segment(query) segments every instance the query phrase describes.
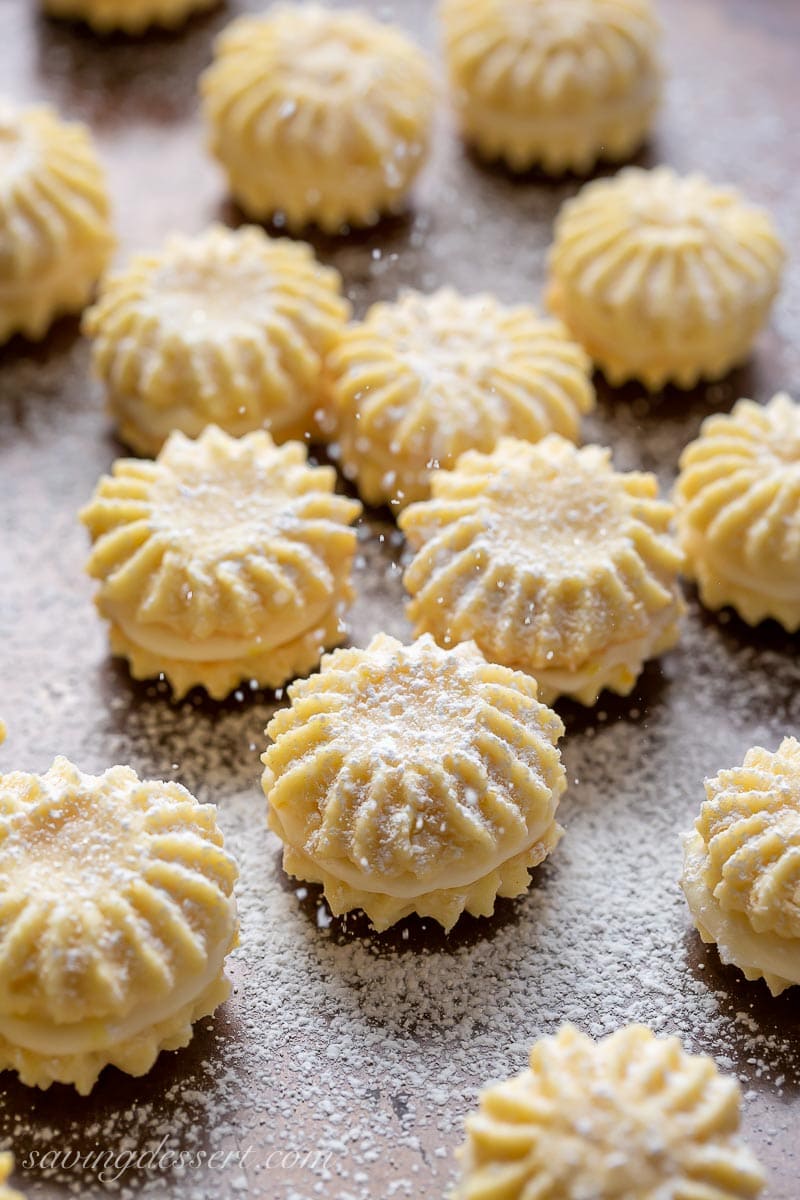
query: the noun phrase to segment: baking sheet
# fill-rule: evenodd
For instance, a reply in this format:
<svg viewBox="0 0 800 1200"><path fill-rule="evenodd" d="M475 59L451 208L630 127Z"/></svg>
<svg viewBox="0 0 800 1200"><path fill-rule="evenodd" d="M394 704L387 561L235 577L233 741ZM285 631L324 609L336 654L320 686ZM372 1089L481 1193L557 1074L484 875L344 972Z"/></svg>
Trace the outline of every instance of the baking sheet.
<svg viewBox="0 0 800 1200"><path fill-rule="evenodd" d="M378 939L357 919L331 921L316 888L302 888L282 876L278 843L265 829L258 760L274 699L248 690L217 706L196 695L177 707L156 687L132 683L123 665L111 660L83 570L88 545L74 513L121 450L111 434L76 320L64 320L38 348L17 341L0 352L0 712L10 725L0 769L44 770L58 752L93 772L122 761L146 776L178 779L201 799L219 804L221 826L241 866L242 944L232 964L236 995L185 1051L166 1055L143 1081L108 1070L87 1100L60 1086L41 1094L0 1076L0 1137L16 1149L19 1181L30 1197L149 1195L191 1200L246 1195L284 1200L381 1200L443 1196L464 1117L484 1082L522 1069L530 1042L569 1019L596 1035L637 1019L711 1053L743 1082L746 1134L770 1171L770 1200L798 1200L800 1144L799 1004L793 991L776 1000L719 963L692 931L676 880L681 865L677 835L697 814L704 776L738 761L753 742L772 747L800 726L798 642L771 625L753 632L731 615L704 615L692 599L682 646L646 671L630 699L601 701L595 711L562 704L569 789L558 813L568 835L521 901L500 903L493 920L463 919L449 939L429 924L411 921ZM2 89L21 99L46 99L91 124L110 173L122 252L155 245L171 230L198 231L211 219L241 220L203 148L194 89L216 31L246 4L232 3L172 36L98 40L85 30L45 21L26 0L1 0ZM800 243L800 148L796 128L800 9L790 0L663 0L671 80L657 135L640 161L706 171L770 207L792 252ZM505 302L539 301L554 214L579 181L516 180L465 155L443 117L434 154L410 215L341 242L318 240L320 256L341 270L356 311L406 285L494 290ZM647 400L635 385L613 392L603 386L586 437L612 444L618 467L652 469L669 485L680 450L710 411L727 411L740 394L764 401L781 387L800 392L800 271L793 262L773 322L750 365L719 385ZM391 521L372 514L363 523L352 630L359 645L380 629L405 637L400 576L401 543ZM434 45L434 6L423 0L366 5Z"/></svg>

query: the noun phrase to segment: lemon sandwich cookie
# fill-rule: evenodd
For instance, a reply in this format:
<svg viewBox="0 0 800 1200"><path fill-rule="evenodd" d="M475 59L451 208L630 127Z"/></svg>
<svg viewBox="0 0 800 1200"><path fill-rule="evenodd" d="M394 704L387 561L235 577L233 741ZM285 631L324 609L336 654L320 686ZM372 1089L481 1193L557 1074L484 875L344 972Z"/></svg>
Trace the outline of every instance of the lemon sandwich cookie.
<svg viewBox="0 0 800 1200"><path fill-rule="evenodd" d="M787 736L774 754L758 746L748 751L741 766L724 770L705 783L706 798L693 831L684 836L684 868L681 882L695 924L704 942L716 944L722 962L737 966L749 981L762 978L775 996L793 985L800 985L800 742Z"/></svg>
<svg viewBox="0 0 800 1200"><path fill-rule="evenodd" d="M118 424L120 437L139 454L155 456L173 429L195 438L211 423L236 436L266 428L278 443L294 438L324 439L329 404L326 361L349 315L338 272L317 263L310 247L283 239L272 239L254 226L232 231L215 224L197 237L173 236L158 253L136 255L124 269L104 280L97 304L85 313L84 330L93 340L93 366L106 390L109 407Z"/></svg>
<svg viewBox="0 0 800 1200"><path fill-rule="evenodd" d="M178 433L172 434L155 462L126 459L116 462L111 475L103 477L81 517L94 543L88 566L89 574L100 582L96 607L111 624L111 651L127 659L134 678L167 677L176 700L197 685L219 700L245 681L273 688L316 667L322 652L344 638L343 612L353 594L350 577L357 536L350 524L361 512L359 503L334 494L334 468L308 466L306 446L295 441L278 448L264 431L235 440L211 425L195 442Z"/></svg>
<svg viewBox="0 0 800 1200"><path fill-rule="evenodd" d="M684 608L677 579L683 560L671 531L674 507L659 498L656 477L646 473L614 471L609 451L595 445L579 449L554 434L535 444L503 438L489 456L472 451L461 456L453 470L433 473L431 499L408 507L398 521L416 555L405 572L404 581L411 598L407 610L416 633L430 632L443 647L472 639L489 660L535 675L547 704L564 694L592 706L604 687L627 696L646 662L675 645Z"/></svg>
<svg viewBox="0 0 800 1200"><path fill-rule="evenodd" d="M721 1074L711 1057L686 1053L677 1037L661 1038L644 1026L629 1025L596 1042L567 1024L555 1036L541 1038L531 1049L528 1068L515 1077L493 1085L480 1093L478 1109L466 1119L467 1140L459 1155L463 1174L451 1200L707 1200L755 1200L765 1185L765 1175L754 1155L739 1139L741 1094L737 1079Z"/></svg>
<svg viewBox="0 0 800 1200"><path fill-rule="evenodd" d="M675 492L679 533L687 561L687 573L696 580L703 605L715 610L730 604L746 622L754 625L769 617L777 620L791 633L800 629L800 406L784 393L762 406L745 399L738 402L730 415L717 414L704 421L699 438L685 448Z"/></svg>
<svg viewBox="0 0 800 1200"><path fill-rule="evenodd" d="M105 176L87 128L83 124L62 121L53 109L42 105L23 109L2 101L0 108L0 343L18 332L33 340L42 338L58 315L80 312L90 300L95 284L111 258L115 243L110 222L110 205Z"/></svg>
<svg viewBox="0 0 800 1200"><path fill-rule="evenodd" d="M515 172L538 166L554 175L569 170L586 172L601 158L616 161L629 157L645 139L657 110L661 94L660 29L651 0L442 0L440 11L452 97L463 134L486 159L501 159Z"/></svg>
<svg viewBox="0 0 800 1200"><path fill-rule="evenodd" d="M550 259L549 304L614 385L636 378L655 392L669 382L688 389L703 379L715 380L746 360L778 294L785 254L772 220L764 210L748 203L735 189L713 185L701 175L678 176L669 166L647 171L630 166L611 179L600 179L587 185L563 207L557 219Z"/></svg>
<svg viewBox="0 0 800 1200"><path fill-rule="evenodd" d="M529 871L551 853L562 832L554 817L567 781L556 744L564 729L558 717L538 701L536 684L530 677L487 663L473 644L444 652L427 636L408 646L380 633L365 650L341 649L323 659L320 673L289 687L290 706L277 713L266 730L272 742L263 758L270 827L284 843L284 868L290 875L323 885L325 897L335 915L361 908L380 932L413 912L451 928L463 912L490 916L498 896L515 897L529 888Z"/></svg>
<svg viewBox="0 0 800 1200"><path fill-rule="evenodd" d="M581 419L594 405L590 360L557 320L544 319L529 306L506 307L490 295L462 296L449 287L428 295L408 290L394 303L373 304L363 321L349 326L331 357L332 399L344 473L356 481L361 497L371 505L389 504L395 510L429 496L432 469L452 467L460 454L469 449L491 451L501 437L510 433L533 442L553 432L575 441L579 436Z"/></svg>
<svg viewBox="0 0 800 1200"><path fill-rule="evenodd" d="M84 774L62 757L42 776L16 772L0 776L0 1068L15 1070L25 1084L46 1088L53 1082L69 1083L87 1095L104 1067L111 1064L134 1076L148 1072L161 1051L183 1047L191 1040L193 1024L225 1002L231 987L224 973L224 960L236 941L235 864L224 849L213 805L201 805L179 784L140 780L130 767L115 766L98 777Z"/></svg>
<svg viewBox="0 0 800 1200"><path fill-rule="evenodd" d="M217 42L214 61L202 78L201 87L211 149L226 173L232 194L247 215L259 221L277 217L294 230L313 223L330 233L375 223L381 215L403 209L411 186L427 156L435 95L432 73L424 54L400 31L355 10L335 10L311 3L278 5L262 16L242 16L224 30Z"/></svg>

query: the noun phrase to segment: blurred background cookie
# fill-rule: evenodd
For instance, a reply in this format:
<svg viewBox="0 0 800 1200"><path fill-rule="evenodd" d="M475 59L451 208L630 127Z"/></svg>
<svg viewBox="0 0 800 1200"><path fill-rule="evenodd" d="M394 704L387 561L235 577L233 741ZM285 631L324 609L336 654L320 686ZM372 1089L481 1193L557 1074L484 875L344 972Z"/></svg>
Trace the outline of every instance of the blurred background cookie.
<svg viewBox="0 0 800 1200"><path fill-rule="evenodd" d="M402 210L413 182L427 156L435 95L433 76L425 55L399 30L356 10L335 10L312 3L278 5L263 15L239 17L218 38L214 63L202 77L201 88L211 150L224 168L232 195L248 216L262 221L277 217L295 231L311 222L330 233L375 223L381 215Z"/></svg>
<svg viewBox="0 0 800 1200"><path fill-rule="evenodd" d="M700 175L680 176L667 166L650 171L630 167L611 179L600 179L585 186L558 214L550 260L549 304L614 385L636 378L655 391L670 382L689 389L703 379L717 379L746 360L778 294L785 254L771 218L765 211L749 204L736 190L713 185Z"/></svg>
<svg viewBox="0 0 800 1200"><path fill-rule="evenodd" d="M471 448L489 452L506 433L535 442L552 431L577 441L581 419L595 405L588 358L560 324L525 306L506 307L491 295L462 296L449 287L429 295L407 290L396 302L374 304L363 320L348 327L331 358L332 396L343 472L356 483L363 499L370 505L388 504L396 510L429 496L431 471L452 467L460 454Z"/></svg>
<svg viewBox="0 0 800 1200"><path fill-rule="evenodd" d="M766 1177L755 1157L739 1138L741 1092L736 1078L721 1074L711 1057L687 1053L677 1038L661 1038L642 1025L629 1025L596 1042L568 1024L554 1036L541 1038L531 1049L529 1067L518 1076L490 1086L480 1094L478 1110L466 1118L467 1143L460 1152L463 1173L452 1200L646 1200L692 1197L720 1200L752 1200L762 1192Z"/></svg>
<svg viewBox="0 0 800 1200"><path fill-rule="evenodd" d="M57 316L81 311L89 301L97 281L112 256L115 242L111 227L110 206L105 176L88 129L82 124L63 121L50 106L20 108L2 100L0 108L0 343L18 332L31 339L41 339Z"/></svg>
<svg viewBox="0 0 800 1200"><path fill-rule="evenodd" d="M349 304L342 298L339 272L317 263L310 247L283 239L271 239L254 226L232 231L216 224L197 237L172 236L158 253L136 255L123 270L104 279L98 301L84 316L83 330L94 339L93 365L106 390L110 410L117 421L121 439L142 455L155 455L174 429L194 438L212 423L235 437L266 428L276 441L328 436L329 402L326 360L349 315Z"/></svg>
<svg viewBox="0 0 800 1200"><path fill-rule="evenodd" d="M630 157L647 136L657 110L661 92L660 27L649 0L441 0L440 13L453 102L464 137L487 159L501 159L515 172L537 166L554 175L569 170L585 173L601 158L617 161Z"/></svg>

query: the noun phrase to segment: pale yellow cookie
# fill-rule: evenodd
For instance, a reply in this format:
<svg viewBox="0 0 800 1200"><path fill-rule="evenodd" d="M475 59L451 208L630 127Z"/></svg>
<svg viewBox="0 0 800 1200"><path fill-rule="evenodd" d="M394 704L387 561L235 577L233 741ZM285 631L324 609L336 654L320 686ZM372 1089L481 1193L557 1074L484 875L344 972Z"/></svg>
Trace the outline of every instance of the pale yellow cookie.
<svg viewBox="0 0 800 1200"><path fill-rule="evenodd" d="M717 379L746 359L779 290L785 253L771 219L765 211L748 204L736 190L714 186L701 175L678 176L670 167L650 171L629 167L613 178L593 181L565 204L558 216L550 259L549 304L614 385L637 378L653 391L670 382L689 389L701 379Z"/></svg>
<svg viewBox="0 0 800 1200"><path fill-rule="evenodd" d="M73 1084L81 1094L89 1093L106 1064L138 1076L148 1072L160 1052L189 1044L193 1022L211 1014L230 994L223 961L236 942L235 863L224 850L214 805L201 805L179 784L140 780L130 767L116 766L97 777L83 774L64 758L57 758L44 777L15 771L0 778L0 1069L14 1069L25 1084L45 1088L55 1081Z"/></svg>
<svg viewBox="0 0 800 1200"><path fill-rule="evenodd" d="M85 22L97 33L104 34L117 30L130 35L140 35L153 25L171 29L181 26L192 14L218 6L220 0L43 0L44 9L49 15L59 18Z"/></svg>
<svg viewBox="0 0 800 1200"><path fill-rule="evenodd" d="M50 107L17 108L0 101L0 343L18 332L32 339L42 338L57 316L80 311L89 300L97 280L112 255L115 243L110 224L110 207L104 174L87 128L83 124L63 122Z"/></svg>
<svg viewBox="0 0 800 1200"><path fill-rule="evenodd" d="M89 505L80 513L95 542L87 570L102 583L96 600L100 614L111 622L111 651L127 658L134 678L149 678L164 673L177 699L197 684L219 700L245 680L273 688L316 667L323 650L343 640L342 613L352 594L350 571L356 547L356 531L348 527L361 511L359 503L334 494L335 474L332 467L309 467L305 445L292 441L277 449L268 434L259 431L237 440L210 425L196 442L172 433L155 463L125 459L115 462L112 476L103 476Z"/></svg>
<svg viewBox="0 0 800 1200"><path fill-rule="evenodd" d="M8 1179L14 1168L14 1159L12 1154L8 1152L4 1152L0 1154L0 1200L25 1200L25 1196L20 1192L8 1185Z"/></svg>
<svg viewBox="0 0 800 1200"><path fill-rule="evenodd" d="M534 442L553 431L576 441L582 416L595 404L588 357L558 322L541 318L531 307L504 307L491 295L464 297L447 287L429 296L409 290L395 303L379 303L371 307L363 322L350 326L332 357L333 397L343 471L356 482L363 499L373 505L388 503L395 509L429 496L431 469L451 467L465 449L492 450L501 436L509 433Z"/></svg>
<svg viewBox="0 0 800 1200"><path fill-rule="evenodd" d="M660 1038L644 1026L630 1025L596 1042L567 1024L555 1036L542 1038L531 1049L529 1067L518 1076L490 1086L480 1094L478 1110L466 1118L467 1143L459 1152L463 1173L452 1200L755 1200L765 1185L765 1175L753 1154L739 1139L741 1094L737 1080L721 1074L710 1056L687 1054L677 1037Z"/></svg>
<svg viewBox="0 0 800 1200"><path fill-rule="evenodd" d="M691 577L697 580L702 603L713 610L730 605L751 625L772 617L792 633L800 629L800 406L785 394L778 394L765 407L744 399L738 402L730 415L715 415L704 422L699 438L684 450L675 494L679 532Z"/></svg>
<svg viewBox="0 0 800 1200"><path fill-rule="evenodd" d="M555 434L534 445L510 438L501 440L491 455L467 452L452 470L433 473L431 500L408 507L398 521L416 555L403 577L411 598L407 611L417 633L430 632L443 647L473 639L488 659L535 675L546 704L564 694L591 706L604 687L627 696L646 662L676 644L684 606L677 586L681 558L670 532L673 506L658 499L658 483L652 474L615 472L608 450L592 445L579 450Z"/></svg>
<svg viewBox="0 0 800 1200"><path fill-rule="evenodd" d="M660 28L651 0L441 0L440 9L452 96L463 134L488 159L502 159L514 171L524 171L536 165L553 174L571 170L587 172L599 158L617 161L629 157L646 137L658 106L661 91Z"/></svg>
<svg viewBox="0 0 800 1200"><path fill-rule="evenodd" d="M265 427L277 442L305 436L322 437L329 403L325 360L350 315L338 272L317 263L310 247L283 239L272 239L253 226L233 232L215 224L198 237L173 236L159 253L135 256L124 271L103 281L99 302L84 315L84 331L95 339L92 364L107 390L110 409L119 423L120 436L140 454L155 456L173 429L195 438L211 422L235 437Z"/></svg>
<svg viewBox="0 0 800 1200"><path fill-rule="evenodd" d="M261 16L240 16L217 40L215 61L202 77L201 86L211 149L224 168L234 198L248 215L260 221L276 217L295 230L311 222L334 234L346 226L372 224L384 213L399 212L427 155L435 94L432 73L423 53L398 30L355 10L334 10L312 3L277 6Z"/></svg>
<svg viewBox="0 0 800 1200"><path fill-rule="evenodd" d="M758 747L748 750L742 766L721 771L704 785L707 797L693 831L684 836L684 867L681 883L695 924L704 942L716 943L722 963L737 965L748 980L763 978L774 996L800 981L800 742L787 736L774 754Z"/></svg>
<svg viewBox="0 0 800 1200"><path fill-rule="evenodd" d="M340 650L323 658L320 673L289 687L290 707L277 712L266 731L273 742L264 755L263 789L268 798L270 827L284 843L284 868L292 876L323 884L326 899L335 915L361 908L380 931L412 913L433 918L449 930L463 912L491 916L497 896L517 896L529 888L529 870L545 858L562 835L554 815L567 782L556 744L564 729L558 717L537 701L536 683L530 677L487 663L472 644L444 652L427 636L408 646L382 633L365 649Z"/></svg>

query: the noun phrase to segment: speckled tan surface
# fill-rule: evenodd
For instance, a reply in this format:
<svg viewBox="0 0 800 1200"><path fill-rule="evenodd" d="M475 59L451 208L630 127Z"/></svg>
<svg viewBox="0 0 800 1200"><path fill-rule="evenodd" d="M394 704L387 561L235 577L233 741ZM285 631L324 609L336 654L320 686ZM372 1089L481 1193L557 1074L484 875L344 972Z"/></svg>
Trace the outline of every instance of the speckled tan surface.
<svg viewBox="0 0 800 1200"><path fill-rule="evenodd" d="M800 643L771 625L754 632L735 620L701 614L693 600L682 647L647 670L633 697L587 712L564 705L569 790L559 813L568 835L525 899L501 905L493 921L464 921L450 939L414 923L378 940L360 922L330 923L313 888L305 895L281 875L278 845L265 829L258 758L273 700L251 692L218 707L196 697L178 707L110 661L82 567L87 544L74 514L117 453L75 322L64 320L39 348L16 342L0 352L0 711L10 729L0 767L44 770L59 752L93 772L120 760L147 774L179 779L203 799L219 802L221 824L242 866L243 943L233 965L236 996L186 1052L166 1056L143 1082L109 1072L88 1101L58 1087L43 1095L0 1079L0 1138L14 1144L21 1167L16 1177L32 1197L148 1194L197 1200L245 1195L281 1200L432 1200L445 1192L461 1120L484 1079L520 1070L530 1041L568 1017L595 1034L638 1018L712 1053L743 1080L747 1135L770 1171L769 1200L796 1200L800 1160L799 999L791 992L774 1001L700 946L680 897L678 830L689 826L702 800L702 777L739 760L754 741L772 747L800 726ZM193 90L214 33L239 4L199 19L177 36L105 40L37 18L33 2L0 3L2 89L20 97L47 99L92 125L109 166L123 251L151 245L172 229L199 230L212 217L236 221L215 168L204 155ZM794 137L800 11L792 0L663 0L671 81L657 136L642 161L703 169L771 207L790 250L800 245L800 142ZM404 285L490 287L508 302L539 299L553 215L577 181L513 180L466 157L443 124L412 215L340 244L320 242L321 255L341 269L357 310ZM613 393L604 387L587 433L613 445L618 466L654 469L668 485L681 448L711 410L727 410L741 393L763 401L781 387L800 394L800 269L793 263L775 317L751 365L717 387L647 400L634 385ZM380 627L403 637L399 541L389 520L365 521L352 632L361 645ZM91 1163L44 1173L31 1152L140 1153L166 1138L183 1151L238 1152L240 1158L175 1170L130 1166L104 1185ZM431 44L435 28L429 0L371 4Z"/></svg>

